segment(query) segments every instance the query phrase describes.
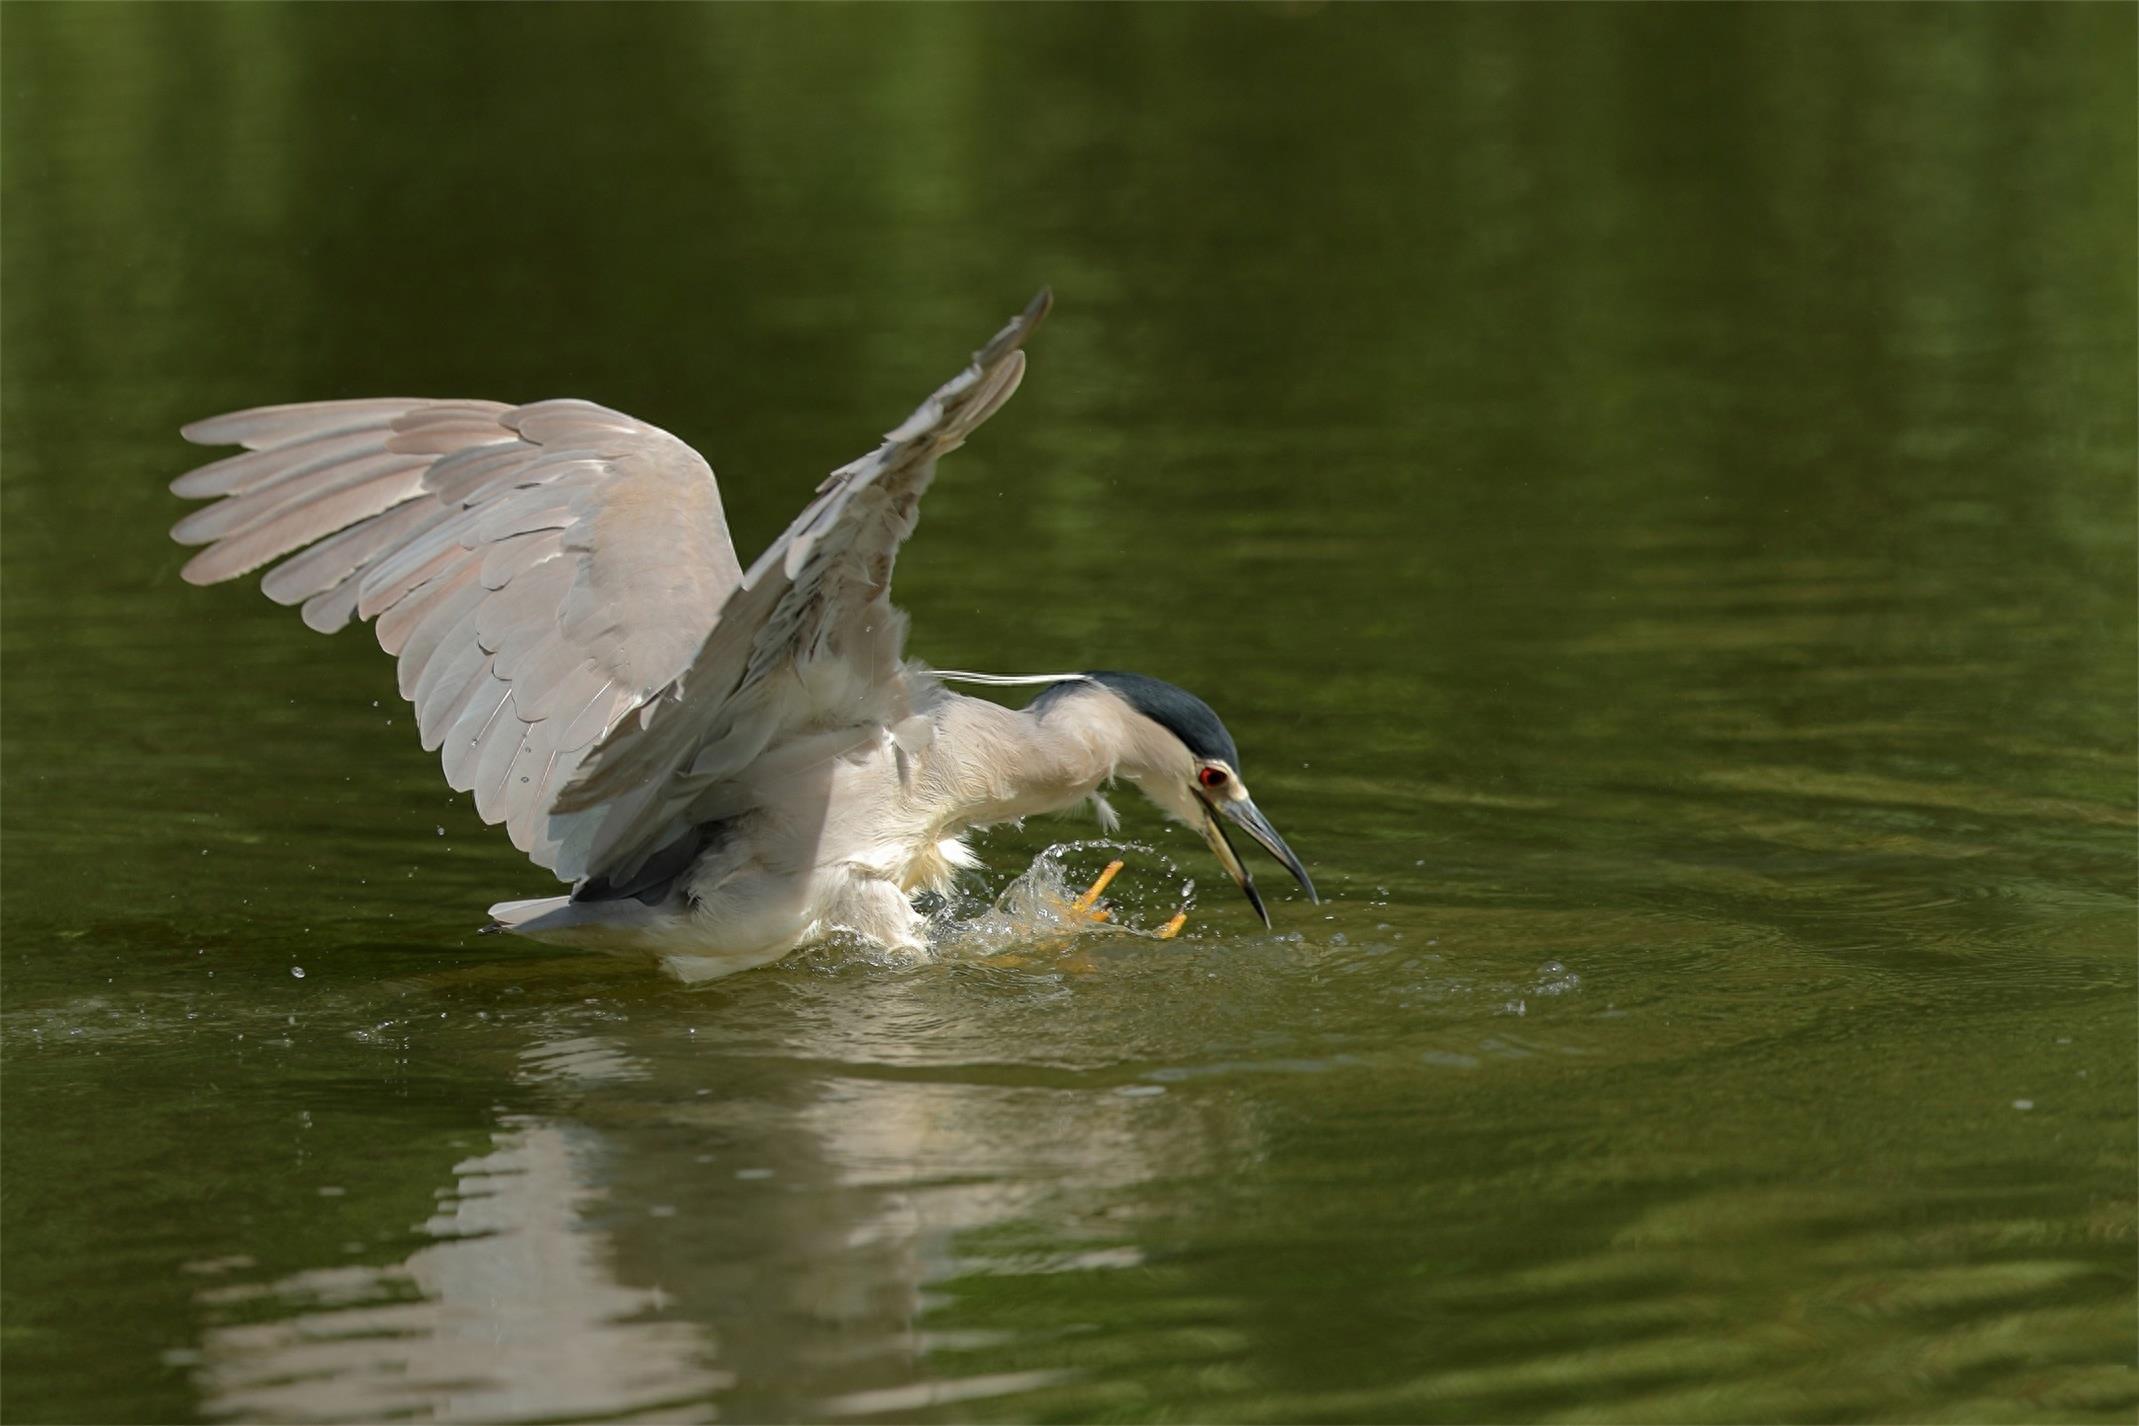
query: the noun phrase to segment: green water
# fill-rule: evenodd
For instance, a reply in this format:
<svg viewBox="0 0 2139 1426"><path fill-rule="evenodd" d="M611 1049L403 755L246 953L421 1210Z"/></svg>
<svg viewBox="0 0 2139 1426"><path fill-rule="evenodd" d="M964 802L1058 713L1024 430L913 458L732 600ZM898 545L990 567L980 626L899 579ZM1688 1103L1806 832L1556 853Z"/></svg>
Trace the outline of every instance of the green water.
<svg viewBox="0 0 2139 1426"><path fill-rule="evenodd" d="M14 5L4 9L4 1008L0 1412L9 1421L469 1419L2129 1421L2139 1404L2135 1253L2135 21L2131 7L154 8ZM472 934L489 902L547 887L441 780L366 633L321 640L249 588L188 589L167 538L182 421L248 403L368 394L592 397L673 428L714 462L746 557L1045 281L1059 298L1021 396L944 470L898 575L917 655L946 667L1143 669L1202 691L1229 720L1261 804L1309 862L1329 904L1278 900L1266 935L1192 837L1125 798L1136 898L1170 857L1204 884L1189 937L897 969L827 952L690 992L629 966ZM1087 823L992 834L980 896Z"/></svg>

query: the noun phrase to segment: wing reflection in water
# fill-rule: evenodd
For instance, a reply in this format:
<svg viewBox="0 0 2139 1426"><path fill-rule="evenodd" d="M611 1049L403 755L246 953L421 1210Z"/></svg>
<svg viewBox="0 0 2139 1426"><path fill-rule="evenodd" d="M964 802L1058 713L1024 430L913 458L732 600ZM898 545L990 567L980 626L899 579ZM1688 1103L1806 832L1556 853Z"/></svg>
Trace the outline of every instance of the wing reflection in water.
<svg viewBox="0 0 2139 1426"><path fill-rule="evenodd" d="M764 981L710 1016L704 997L653 995L622 1011L553 1005L511 1062L523 1112L499 1115L492 1152L456 1165L447 1205L423 1227L432 1239L397 1265L310 1269L264 1284L207 1289L197 1382L207 1414L281 1420L367 1419L399 1414L450 1420L783 1418L867 1415L1036 1392L1075 1379L1075 1370L1018 1361L1014 1323L990 1328L987 1282L1044 1277L1067 1308L1146 1259L1129 1189L1163 1179L1206 1180L1261 1157L1243 1105L1229 1096L1188 1096L1043 1059L1007 1065L975 1061L971 1024L999 1044L1004 1020L1064 1010L942 968L922 974Z"/></svg>
<svg viewBox="0 0 2139 1426"><path fill-rule="evenodd" d="M457 1165L453 1203L425 1226L436 1240L395 1266L313 1270L261 1287L216 1289L205 1295L221 1318L277 1316L209 1329L198 1379L213 1413L268 1420L352 1420L411 1413L442 1420L522 1420L659 1411L666 1420L704 1419L712 1413L678 1414L676 1408L703 1399L727 1381L708 1364L709 1343L692 1323L647 1318L664 1306L658 1286L626 1286L612 1274L608 1236L587 1223L588 1210L604 1197L599 1184L604 1148L598 1136L556 1121L522 1120L501 1126L493 1153Z"/></svg>

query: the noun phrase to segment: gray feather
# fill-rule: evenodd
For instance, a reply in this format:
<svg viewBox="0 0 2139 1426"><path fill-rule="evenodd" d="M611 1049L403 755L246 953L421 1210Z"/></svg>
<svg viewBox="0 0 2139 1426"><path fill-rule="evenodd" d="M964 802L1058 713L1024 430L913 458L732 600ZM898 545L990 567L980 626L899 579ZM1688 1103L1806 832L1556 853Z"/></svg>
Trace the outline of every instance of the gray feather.
<svg viewBox="0 0 2139 1426"><path fill-rule="evenodd" d="M562 549L562 538L556 531L533 531L510 537L486 547L482 555L481 581L488 589L499 589L525 570L560 553Z"/></svg>
<svg viewBox="0 0 2139 1426"><path fill-rule="evenodd" d="M438 751L443 748L452 729L481 692L496 682L491 672L489 656L485 653L480 660L476 671L457 689L442 683L434 698L417 706L420 742L425 751Z"/></svg>
<svg viewBox="0 0 2139 1426"><path fill-rule="evenodd" d="M181 570L184 578L195 584L214 583L250 571L366 517L383 512L415 493L421 474L413 468L405 467L349 484L278 510L274 515L210 546Z"/></svg>
<svg viewBox="0 0 2139 1426"><path fill-rule="evenodd" d="M572 714L560 739L560 746L568 750L576 750L586 747L607 730L625 698L612 681L605 681L601 690L576 712ZM561 718L565 716L562 712L552 715Z"/></svg>
<svg viewBox="0 0 2139 1426"><path fill-rule="evenodd" d="M440 502L456 506L471 505L502 488L509 487L540 449L510 437L500 440L470 447L440 459L431 469L426 483Z"/></svg>
<svg viewBox="0 0 2139 1426"><path fill-rule="evenodd" d="M391 419L414 407L431 404L417 398L379 398L290 404L252 408L194 422L180 429L183 439L202 445L241 445L256 449L272 443L300 440L313 433L370 419Z"/></svg>
<svg viewBox="0 0 2139 1426"><path fill-rule="evenodd" d="M435 649L421 659L403 657L399 675L408 682L406 696L418 712L420 732L428 733L436 719L435 710L454 701L478 675L490 665L491 657L473 637L473 624L479 613L480 597L470 601L457 623L440 638Z"/></svg>
<svg viewBox="0 0 2139 1426"><path fill-rule="evenodd" d="M402 691L406 697L437 645L482 603L485 593L474 579L475 568L466 564L426 586L379 621L377 632L383 647L390 637L398 640L388 651L400 656L399 676L409 684Z"/></svg>
<svg viewBox="0 0 2139 1426"><path fill-rule="evenodd" d="M476 764L485 736L502 720L519 727L518 720L506 713L510 695L509 685L487 674L468 702L467 706L448 731L441 745L441 760L450 786L460 791L469 791L474 785Z"/></svg>
<svg viewBox="0 0 2139 1426"><path fill-rule="evenodd" d="M331 428L299 440L225 458L192 470L171 482L171 492L191 499L242 493L320 458L339 458L383 449L392 422L383 417Z"/></svg>
<svg viewBox="0 0 2139 1426"><path fill-rule="evenodd" d="M497 822L496 799L502 789L505 773L525 740L526 726L517 716L508 693L495 717L479 736L479 745L471 778L471 790L475 795L478 813L487 824Z"/></svg>
<svg viewBox="0 0 2139 1426"><path fill-rule="evenodd" d="M308 626L317 632L331 634L346 626L355 612L356 590L354 582L345 581L334 588L315 595L305 601L301 609L301 617Z"/></svg>
<svg viewBox="0 0 2139 1426"><path fill-rule="evenodd" d="M364 521L283 561L263 578L262 589L271 599L286 605L300 602L361 574L366 565L421 531L427 523L441 518L442 512L425 502L410 501L368 521Z"/></svg>

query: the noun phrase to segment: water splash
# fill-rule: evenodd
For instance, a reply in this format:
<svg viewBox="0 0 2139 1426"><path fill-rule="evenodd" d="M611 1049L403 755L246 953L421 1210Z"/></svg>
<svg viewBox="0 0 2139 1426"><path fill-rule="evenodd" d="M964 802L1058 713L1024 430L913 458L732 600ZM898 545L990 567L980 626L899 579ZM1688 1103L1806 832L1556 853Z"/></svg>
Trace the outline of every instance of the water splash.
<svg viewBox="0 0 2139 1426"><path fill-rule="evenodd" d="M975 898L951 900L930 916L930 940L939 956L968 957L1064 949L1085 937L1124 936L1155 938L1175 915L1193 910L1195 886L1171 857L1143 843L1097 838L1052 844L988 903ZM1114 859L1126 864L1097 905L1108 914L1100 921L1076 905L1079 897Z"/></svg>

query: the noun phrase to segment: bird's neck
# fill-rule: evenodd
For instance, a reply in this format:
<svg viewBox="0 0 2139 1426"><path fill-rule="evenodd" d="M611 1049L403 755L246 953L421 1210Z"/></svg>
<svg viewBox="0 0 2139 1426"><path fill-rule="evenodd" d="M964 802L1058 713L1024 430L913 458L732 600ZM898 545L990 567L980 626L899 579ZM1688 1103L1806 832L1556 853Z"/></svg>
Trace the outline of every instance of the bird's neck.
<svg viewBox="0 0 2139 1426"><path fill-rule="evenodd" d="M951 694L934 710L935 738L921 760L925 796L942 811L946 833L1067 809L1085 798L1117 772L1116 759L1103 732L1083 720L1043 718L1029 710L1014 710L964 695Z"/></svg>

